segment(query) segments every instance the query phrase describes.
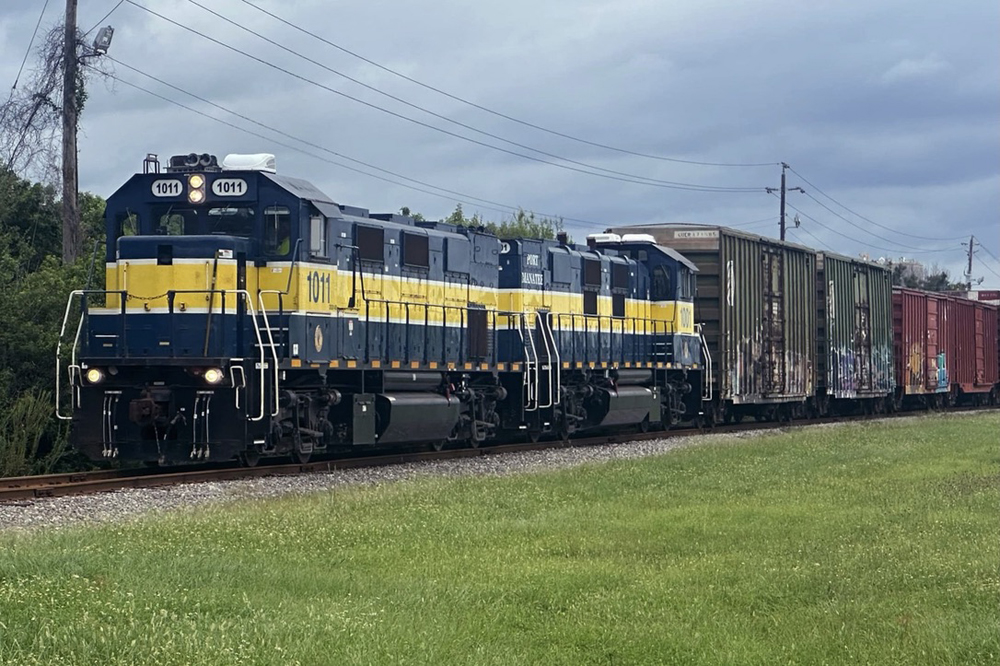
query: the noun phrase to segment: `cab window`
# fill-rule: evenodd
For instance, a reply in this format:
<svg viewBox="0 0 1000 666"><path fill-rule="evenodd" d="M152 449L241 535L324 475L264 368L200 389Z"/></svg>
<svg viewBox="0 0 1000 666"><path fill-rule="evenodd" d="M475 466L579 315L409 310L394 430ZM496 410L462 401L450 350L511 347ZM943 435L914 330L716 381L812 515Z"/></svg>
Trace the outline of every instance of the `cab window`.
<svg viewBox="0 0 1000 666"><path fill-rule="evenodd" d="M133 236L139 234L139 215L130 211L119 213L115 216L117 232L117 237L126 236Z"/></svg>
<svg viewBox="0 0 1000 666"><path fill-rule="evenodd" d="M288 207L272 206L264 209L264 250L266 254L274 256L285 256L291 251L291 216Z"/></svg>
<svg viewBox="0 0 1000 666"><path fill-rule="evenodd" d="M253 208L247 207L217 207L209 209L207 217L208 233L215 235L225 235L245 237L249 238L253 235L255 212Z"/></svg>
<svg viewBox="0 0 1000 666"><path fill-rule="evenodd" d="M181 209L170 207L158 211L154 217L156 226L154 231L155 235L194 235L199 233L198 224L198 211L193 209Z"/></svg>
<svg viewBox="0 0 1000 666"><path fill-rule="evenodd" d="M673 290L672 270L665 266L656 266L653 272L651 291L651 301L668 301L675 300L675 296Z"/></svg>
<svg viewBox="0 0 1000 666"><path fill-rule="evenodd" d="M692 301L694 297L695 283L694 284L695 276L687 267L679 267L679 300Z"/></svg>

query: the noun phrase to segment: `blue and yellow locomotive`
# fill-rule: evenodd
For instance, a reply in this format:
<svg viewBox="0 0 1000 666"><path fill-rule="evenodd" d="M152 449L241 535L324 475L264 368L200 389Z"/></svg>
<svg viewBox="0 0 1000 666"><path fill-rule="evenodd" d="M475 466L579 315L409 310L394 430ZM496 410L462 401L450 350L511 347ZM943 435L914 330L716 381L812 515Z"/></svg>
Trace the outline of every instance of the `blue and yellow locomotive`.
<svg viewBox="0 0 1000 666"><path fill-rule="evenodd" d="M277 174L271 155L229 155L220 165L213 155L174 156L163 170L155 155L146 156L145 167L107 200L106 288L72 293L57 358L57 377L67 377L70 405L59 405L60 417L72 420L72 442L93 460L122 459L172 464L237 459L253 465L261 456L291 455L299 460L362 446L386 448L415 444L470 446L522 436L560 435L606 426L671 424L701 411L703 347L694 319L695 265L644 235L595 234L586 245L527 239L501 241L485 231L340 205L306 181Z"/></svg>

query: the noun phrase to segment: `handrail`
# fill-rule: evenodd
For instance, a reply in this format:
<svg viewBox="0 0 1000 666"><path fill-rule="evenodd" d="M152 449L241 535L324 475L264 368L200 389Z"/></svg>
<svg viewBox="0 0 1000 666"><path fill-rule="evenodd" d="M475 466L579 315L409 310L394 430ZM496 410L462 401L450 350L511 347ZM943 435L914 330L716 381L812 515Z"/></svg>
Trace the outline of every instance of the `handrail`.
<svg viewBox="0 0 1000 666"><path fill-rule="evenodd" d="M542 312L536 310L536 327L541 333L542 341L545 347L547 362L548 360L548 370L547 374L549 401L547 404L538 403L537 408L550 408L553 404L553 399L552 350L549 344L549 340L546 334L546 326L545 317Z"/></svg>
<svg viewBox="0 0 1000 666"><path fill-rule="evenodd" d="M55 407L56 417L60 420L72 420L72 414L66 416L61 413L60 385L61 369L61 359L62 343L72 307L74 298L78 296L85 299L87 294L119 294L122 313L125 314L126 290L103 290L87 289L72 291L69 296L59 334L55 356L56 363L55 368ZM74 402L73 397L77 389L72 385L74 374L73 368L78 368L76 355L84 318L87 313L87 307L82 307L73 342L71 357L71 362L69 368L71 387L71 406Z"/></svg>
<svg viewBox="0 0 1000 666"><path fill-rule="evenodd" d="M264 345L256 315L258 311L263 315L269 346L273 355L274 387L274 408L269 415L274 416L278 415L278 388L279 374L277 353L266 311L263 301L263 293L278 294L279 299L284 292L273 290L258 291L259 310L255 311L252 297L247 289L195 289L193 290L168 290L167 295L172 311L173 296L177 294L192 293L201 293L208 294L210 298L216 294L221 295L223 312L225 315L225 298L227 294L231 293L243 298L248 309L260 353L260 413L256 416L248 416L248 420L255 422L262 421L266 415L264 394L266 361Z"/></svg>
<svg viewBox="0 0 1000 666"><path fill-rule="evenodd" d="M525 370L522 384L526 390L526 411L537 411L537 358L532 338L527 328L525 312L517 313L518 328L517 329L521 342L522 349L525 357ZM535 374L533 382L532 377L533 370ZM525 341L525 333L529 335Z"/></svg>
<svg viewBox="0 0 1000 666"><path fill-rule="evenodd" d="M713 385L714 379L712 359L703 331L702 324L698 323L696 327L700 343L701 350L705 360L703 376L705 379L702 384L702 401L711 401L713 398Z"/></svg>
<svg viewBox="0 0 1000 666"><path fill-rule="evenodd" d="M447 317L450 312L456 312L459 319L459 328L464 332L465 313L469 306L434 303L421 303L408 301L384 299L366 299L366 354L371 346L369 342L371 318L370 309L372 304L381 305L385 321L388 325L390 318L390 306L399 306L403 308L406 325L404 335L404 354L407 363L411 360L410 343L410 332L411 320L416 318L410 315L410 307L423 308L424 313L423 322L424 333L423 356L423 362L431 360L428 356L429 341L428 332L430 326L429 315L431 309L442 309L441 327L447 329ZM384 342L384 354L388 358L388 337L387 332L383 336ZM442 350L446 349L442 339ZM496 331L495 319L493 330ZM460 354L465 353L460 350ZM447 360L442 357L442 361Z"/></svg>
<svg viewBox="0 0 1000 666"><path fill-rule="evenodd" d="M280 375L277 351L263 298L264 294L276 294L279 298L286 293L278 290L259 290L258 295L258 307L263 319L273 362L273 404L270 416L277 416L280 410L279 399L279 385ZM254 314L253 319L259 347L261 351L261 417L250 421L258 421L264 418L264 377L265 355L263 343L256 321L256 317ZM253 313L251 304L251 315Z"/></svg>

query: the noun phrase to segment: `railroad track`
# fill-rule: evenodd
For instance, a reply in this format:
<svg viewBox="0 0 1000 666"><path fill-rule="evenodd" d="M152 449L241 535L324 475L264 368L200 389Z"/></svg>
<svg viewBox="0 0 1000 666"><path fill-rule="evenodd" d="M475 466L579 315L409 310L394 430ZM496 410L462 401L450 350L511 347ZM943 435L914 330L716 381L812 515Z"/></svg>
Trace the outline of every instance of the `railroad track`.
<svg viewBox="0 0 1000 666"><path fill-rule="evenodd" d="M618 432L567 441L556 440L494 445L477 448L447 449L440 451L417 451L315 461L306 463L263 465L254 467L224 466L191 469L177 468L162 470L147 468L116 470L101 470L44 475L0 478L0 503L22 502L42 498L89 494L133 488L148 488L183 484L326 472L345 469L386 466L408 463L454 459L556 448L579 447L707 434L798 428L824 424L920 415L921 411L871 416L831 417L798 422L755 422L715 426L709 429L684 429L642 432ZM979 411L993 407L974 407L950 411Z"/></svg>

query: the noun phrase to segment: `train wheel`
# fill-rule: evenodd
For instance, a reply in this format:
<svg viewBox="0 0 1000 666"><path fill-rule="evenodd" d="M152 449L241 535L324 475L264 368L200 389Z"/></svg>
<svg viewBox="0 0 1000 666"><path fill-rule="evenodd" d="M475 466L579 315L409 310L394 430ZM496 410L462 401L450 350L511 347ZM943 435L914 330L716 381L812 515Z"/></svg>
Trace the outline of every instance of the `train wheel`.
<svg viewBox="0 0 1000 666"><path fill-rule="evenodd" d="M533 444L538 442L540 438L541 434L541 430L528 429L526 432L526 437L528 442Z"/></svg>
<svg viewBox="0 0 1000 666"><path fill-rule="evenodd" d="M297 429L292 435L293 445L292 452L292 457L295 462L299 464L304 464L308 463L313 452L312 442L305 442Z"/></svg>
<svg viewBox="0 0 1000 666"><path fill-rule="evenodd" d="M259 463L261 455L259 450L255 448L248 448L240 454L240 461L243 466L248 467L254 467Z"/></svg>
<svg viewBox="0 0 1000 666"><path fill-rule="evenodd" d="M446 440L442 439L440 440L436 440L430 443L433 450L439 452L444 449L446 444Z"/></svg>
<svg viewBox="0 0 1000 666"><path fill-rule="evenodd" d="M648 433L650 428L650 423L648 415L638 424L638 431L641 433Z"/></svg>

